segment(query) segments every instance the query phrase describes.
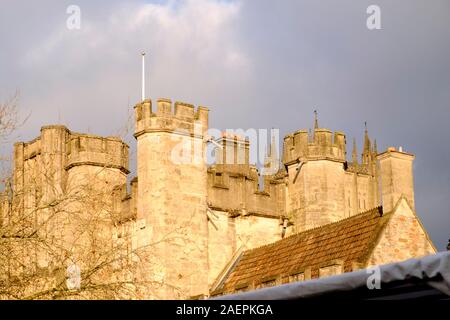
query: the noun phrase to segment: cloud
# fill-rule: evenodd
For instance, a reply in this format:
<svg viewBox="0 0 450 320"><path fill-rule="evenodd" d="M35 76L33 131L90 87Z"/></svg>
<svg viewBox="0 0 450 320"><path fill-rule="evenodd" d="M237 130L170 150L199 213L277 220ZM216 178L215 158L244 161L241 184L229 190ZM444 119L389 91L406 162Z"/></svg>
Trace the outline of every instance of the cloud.
<svg viewBox="0 0 450 320"><path fill-rule="evenodd" d="M94 126L102 133L111 129L111 122L90 124L85 115L95 113L99 118L113 117L116 127L123 118L123 110L138 101L140 89L140 51L147 51L149 92L156 98L155 94L181 99L185 98L195 100L197 90L215 92L220 80L238 72L242 74L250 67L250 60L234 40L233 22L239 14L240 6L237 2L198 0L170 1L158 4L137 2L125 3L115 3L104 11L93 11L90 4L81 4L81 30L70 30L66 28L67 15L64 6L60 6L59 17L48 22L52 25L51 32L39 35L39 41L32 41L25 51L20 48L15 52L15 64L10 69L11 73L20 74L22 97L34 113L40 114L32 119L41 123L44 118L55 122L57 115L71 121L70 125L86 131L87 125ZM34 38L32 29L25 38Z"/></svg>
<svg viewBox="0 0 450 320"><path fill-rule="evenodd" d="M86 64L92 55L99 56L105 54L106 60L112 56L122 58L136 47L149 48L158 57L170 58L174 62L180 61L184 57L206 62L222 54L226 57L225 61L232 67L236 62L242 65L246 59L239 53L238 48L233 48L230 37L227 31L232 20L239 13L239 4L232 2L219 2L204 0L189 0L184 2L170 1L165 4L136 3L117 5L115 10L105 17L90 17L84 18L85 14L89 9L81 6L82 18L82 26L80 30L69 30L61 25L51 34L38 45L27 52L25 56L25 65L29 67L37 63L42 64L63 57L65 61L75 62L79 65Z"/></svg>

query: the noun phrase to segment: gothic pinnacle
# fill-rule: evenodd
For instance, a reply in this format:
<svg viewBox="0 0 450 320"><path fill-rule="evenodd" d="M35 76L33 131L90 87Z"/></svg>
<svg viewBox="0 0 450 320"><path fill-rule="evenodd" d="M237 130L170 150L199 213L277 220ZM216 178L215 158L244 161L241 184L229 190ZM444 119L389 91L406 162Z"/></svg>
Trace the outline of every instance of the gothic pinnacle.
<svg viewBox="0 0 450 320"><path fill-rule="evenodd" d="M365 122L365 128L364 141L364 145L363 154L367 154L370 153L371 150L370 143L371 145L370 140L368 133L367 126L367 122Z"/></svg>
<svg viewBox="0 0 450 320"><path fill-rule="evenodd" d="M352 158L352 162L355 164L357 164L358 161L357 156L357 151L356 140L357 139L353 138L353 143Z"/></svg>

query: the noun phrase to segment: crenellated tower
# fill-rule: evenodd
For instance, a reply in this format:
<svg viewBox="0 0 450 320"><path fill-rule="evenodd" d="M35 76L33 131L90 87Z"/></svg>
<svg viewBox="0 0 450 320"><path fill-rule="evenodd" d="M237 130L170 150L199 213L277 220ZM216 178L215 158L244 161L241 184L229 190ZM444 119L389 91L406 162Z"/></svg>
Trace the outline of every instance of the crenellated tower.
<svg viewBox="0 0 450 320"><path fill-rule="evenodd" d="M125 183L128 172L128 146L117 137L104 137L73 132L61 125L42 126L40 136L27 143L19 142L14 145L13 204L13 212L12 219L20 219L24 235L41 224L46 227L37 228L37 232L49 237L54 237L54 242L63 251L72 253L67 258L75 263L85 260L80 257L91 252L92 244L91 235L101 230L105 243L110 243L112 224L95 224L91 221L103 221L102 217L112 215L112 191L115 185ZM45 267L51 264L53 257L37 246L30 249L29 255L35 255L38 266Z"/></svg>
<svg viewBox="0 0 450 320"><path fill-rule="evenodd" d="M160 288L146 294L152 294L156 297L171 298L189 297L208 293L208 262L207 241L208 231L206 210L207 182L207 171L205 158L205 135L208 128L208 109L200 106L196 111L193 105L176 101L174 105L167 99L159 99L154 107L149 99L135 105L135 137L137 141L137 170L138 178L137 221L140 228L138 238L139 246L151 246L151 258L143 280L154 281L160 284Z"/></svg>
<svg viewBox="0 0 450 320"><path fill-rule="evenodd" d="M128 171L128 146L116 137L104 137L88 134L83 134L72 132L62 125L42 126L40 136L27 143L19 142L14 145L14 173L13 177L14 191L17 201L16 205L20 205L23 210L47 203L70 192L71 188L77 188L84 182L92 187L94 181L102 180L112 191L113 185L125 183ZM104 189L103 185L100 189Z"/></svg>
<svg viewBox="0 0 450 320"><path fill-rule="evenodd" d="M309 136L307 131L302 130L286 136L284 140L284 153L283 162L288 173L286 208L287 213L293 221L297 231L301 231L335 221L344 217L345 208L344 201L344 165L346 161L346 138L342 132L333 132L327 129L320 128L316 116L314 126L313 137Z"/></svg>

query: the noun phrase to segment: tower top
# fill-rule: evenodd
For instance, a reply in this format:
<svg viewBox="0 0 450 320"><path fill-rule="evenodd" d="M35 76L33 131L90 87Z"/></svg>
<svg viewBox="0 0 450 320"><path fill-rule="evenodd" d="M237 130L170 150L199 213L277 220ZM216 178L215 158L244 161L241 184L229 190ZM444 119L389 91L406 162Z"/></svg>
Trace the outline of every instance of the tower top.
<svg viewBox="0 0 450 320"><path fill-rule="evenodd" d="M158 132L169 132L181 135L188 135L199 138L205 134L208 127L208 115L209 109L203 106L198 106L197 111L192 104L178 101L173 104L170 99L158 99L153 107L151 99L147 99L139 103L134 107L135 113L135 138L145 133Z"/></svg>

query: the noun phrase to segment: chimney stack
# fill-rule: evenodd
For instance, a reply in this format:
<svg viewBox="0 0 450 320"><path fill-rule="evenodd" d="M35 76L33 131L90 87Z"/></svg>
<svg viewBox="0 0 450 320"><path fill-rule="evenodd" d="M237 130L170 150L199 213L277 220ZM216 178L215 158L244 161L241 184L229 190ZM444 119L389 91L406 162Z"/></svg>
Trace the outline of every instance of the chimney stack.
<svg viewBox="0 0 450 320"><path fill-rule="evenodd" d="M401 151L397 151L394 147L390 147L384 152L378 155L377 158L380 163L380 175L383 212L388 212L392 210L400 198L404 196L413 210L415 206L414 201L413 165L414 155L406 153Z"/></svg>

